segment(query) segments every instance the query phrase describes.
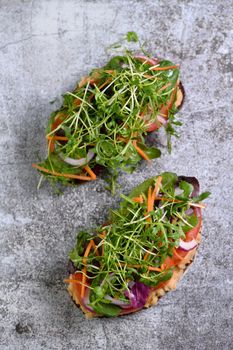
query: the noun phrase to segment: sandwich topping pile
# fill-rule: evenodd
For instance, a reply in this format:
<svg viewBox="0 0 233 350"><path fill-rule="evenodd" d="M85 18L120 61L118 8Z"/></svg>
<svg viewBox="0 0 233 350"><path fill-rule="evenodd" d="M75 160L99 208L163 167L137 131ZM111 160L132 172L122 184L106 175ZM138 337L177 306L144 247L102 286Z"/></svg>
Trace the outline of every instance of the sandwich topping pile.
<svg viewBox="0 0 233 350"><path fill-rule="evenodd" d="M57 181L67 184L75 184L81 181L93 181L102 168L110 174L112 192L114 192L114 185L119 169L132 172L142 158L148 161L161 155L159 148L147 146L145 137L148 133L164 127L167 133L169 151L171 147L170 139L172 135L178 136L174 127L182 123L175 121L175 114L183 101L184 91L179 79L179 66L168 60L153 58L148 54L140 55L125 48L122 55L115 56L102 68L93 69L88 76L84 77L78 84L73 92L67 92L64 96L64 102L60 109L52 113L48 124L46 137L48 145L48 156L44 161L32 165L44 176L52 182ZM128 36L128 41L138 41L134 33Z"/></svg>
<svg viewBox="0 0 233 350"><path fill-rule="evenodd" d="M101 316L118 316L134 312L156 303L159 297L169 290L175 288L176 283L192 260L194 256L201 237L200 233L202 222L201 210L205 206L200 202L209 196L209 192L199 194L199 184L196 178L180 176L167 172L149 179L137 187L127 196L122 195L123 199L119 209L112 211L109 221L91 233L79 232L76 245L70 254L70 277L66 280L69 291L74 300L88 317Z"/></svg>
<svg viewBox="0 0 233 350"><path fill-rule="evenodd" d="M201 211L204 205L200 202L209 196L209 192L199 194L199 184L197 179L193 177L178 176L174 173L167 172L147 180L135 188L128 196L122 195L123 200L118 210L112 210L109 220L92 232L79 232L76 244L70 255L70 277L64 282L68 283L68 290L74 301L88 317L110 316L120 316L134 312L157 303L159 297L175 287L188 265L192 262L201 238L202 215ZM78 83L74 91L65 93L62 107L51 114L46 132L47 148L47 158L34 166L41 174L39 185L44 178L48 179L51 183L58 182L66 185L95 180L103 171L110 184L109 189L114 193L119 170L132 172L142 159L149 161L160 156L162 152L157 147L148 145L146 135L163 127L167 134L167 142L169 153L171 149L171 136L178 136L175 127L181 125L174 116L184 101L184 90L179 77L179 66L168 60L155 58L148 53L140 43L140 55L137 50L122 49L102 67L94 69ZM133 45L139 40L135 32L129 32L125 38Z"/></svg>

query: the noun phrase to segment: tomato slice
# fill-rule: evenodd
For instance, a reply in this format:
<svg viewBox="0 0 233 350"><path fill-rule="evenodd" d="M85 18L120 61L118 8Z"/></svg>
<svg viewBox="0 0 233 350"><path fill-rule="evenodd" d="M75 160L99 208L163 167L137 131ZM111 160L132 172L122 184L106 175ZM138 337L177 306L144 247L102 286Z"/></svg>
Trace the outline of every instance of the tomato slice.
<svg viewBox="0 0 233 350"><path fill-rule="evenodd" d="M190 251L186 251L178 247L174 249L172 257L167 257L164 262L164 264L165 268L169 268L177 265L184 259L189 252ZM194 213L198 219L198 222L196 226L186 233L186 237L185 241L187 242L197 238L199 232L202 224L202 220L201 209L199 208L195 208L194 211Z"/></svg>

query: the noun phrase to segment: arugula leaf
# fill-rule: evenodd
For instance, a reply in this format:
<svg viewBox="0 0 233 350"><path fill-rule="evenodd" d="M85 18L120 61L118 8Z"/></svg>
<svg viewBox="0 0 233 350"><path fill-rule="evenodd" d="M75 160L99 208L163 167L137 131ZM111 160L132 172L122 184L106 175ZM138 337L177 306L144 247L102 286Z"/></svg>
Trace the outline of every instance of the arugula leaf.
<svg viewBox="0 0 233 350"><path fill-rule="evenodd" d="M179 184L179 188L183 190L182 196L178 196L180 197L184 197L186 198L190 196L193 191L194 188L193 185L185 181L181 181Z"/></svg>
<svg viewBox="0 0 233 350"><path fill-rule="evenodd" d="M203 193L196 197L194 197L193 196L192 201L196 203L197 202L203 201L204 199L208 198L211 194L211 192L203 192Z"/></svg>

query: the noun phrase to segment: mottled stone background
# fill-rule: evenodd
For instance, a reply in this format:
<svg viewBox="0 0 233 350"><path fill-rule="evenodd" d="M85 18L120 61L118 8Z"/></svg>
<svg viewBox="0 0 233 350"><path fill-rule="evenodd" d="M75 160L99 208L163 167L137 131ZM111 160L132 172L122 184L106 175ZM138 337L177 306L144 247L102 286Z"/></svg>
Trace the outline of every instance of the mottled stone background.
<svg viewBox="0 0 233 350"><path fill-rule="evenodd" d="M133 1L17 0L0 0L0 163L1 167L0 214L0 350L43 349L115 349L179 350L184 349L232 349L232 211L233 207L232 178L232 135L233 131L232 84L233 1L174 1ZM179 117L183 122L180 132L181 137L173 142L173 154L169 156L164 146L162 157L151 166L142 163L133 175L122 174L120 178L122 190L126 193L135 185L150 176L165 170L171 170L180 174L198 176L203 190L210 190L212 194L204 214L203 242L195 262L176 290L165 296L156 307L123 318L86 321L81 313L70 300L62 280L67 276L67 255L75 241L76 231L85 226L92 227L102 222L107 216L109 207L117 204L119 197L113 198L105 191L103 179L77 188L67 188L62 196L55 196L47 183L37 192L38 175L30 164L45 153L44 130L50 112L59 106L61 94L74 87L77 80L92 68L106 62L105 48L129 30L136 30L141 37L149 42L149 47L156 55L169 58L181 64L182 80L185 86L187 98ZM49 103L56 98L55 105Z"/></svg>

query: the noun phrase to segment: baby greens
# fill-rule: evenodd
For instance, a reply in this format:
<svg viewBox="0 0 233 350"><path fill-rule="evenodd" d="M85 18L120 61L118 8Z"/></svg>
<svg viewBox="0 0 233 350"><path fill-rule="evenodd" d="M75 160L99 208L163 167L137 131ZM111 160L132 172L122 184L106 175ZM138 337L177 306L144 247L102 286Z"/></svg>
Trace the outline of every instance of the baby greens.
<svg viewBox="0 0 233 350"><path fill-rule="evenodd" d="M173 267L167 268L161 268L166 258L173 255L174 248L179 247L180 239L185 239L185 234L198 224L198 219L195 213L188 213L200 197L193 197L194 186L189 182L179 178L173 173L164 173L159 177L151 178L135 188L128 196L122 195L124 200L121 204L119 209L111 211L110 223L96 229L94 234L83 232L78 235L76 245L70 254L70 258L78 272L85 273L89 282L90 296L90 306L98 313L113 316L120 311L113 301L125 304L130 303L127 294L131 282L139 282L146 286L153 287L171 278L173 273ZM155 187L160 179L160 184L152 210L148 211L149 192ZM85 252L91 240L96 248L91 250L88 256L84 259ZM202 197L206 197L210 194L206 192ZM175 195L178 190L179 195Z"/></svg>
<svg viewBox="0 0 233 350"><path fill-rule="evenodd" d="M134 170L142 157L148 160L159 157L161 153L156 147L149 147L145 141L145 137L148 132L148 125L156 123L158 129L162 124L157 120L158 115L164 113L163 108L170 103L166 124L166 129L168 136L168 143L170 149L170 135L177 135L173 126L179 124L175 119L176 108L174 100L179 82L179 68L167 60L144 59L128 49L124 49L122 54L114 57L102 68L93 69L88 76L83 78L72 92L65 93L62 108L52 113L47 127L48 155L47 159L38 165L34 165L41 173L49 179L55 179L64 183L76 183L78 179L69 177L69 174L86 175L85 164L95 171L97 165L101 166L108 170L112 178L116 178L119 169L130 172ZM66 158L83 159L84 163L80 166L71 165L67 164ZM137 42L138 38L135 32L129 32L126 37L127 41ZM88 161L88 152L94 155Z"/></svg>

